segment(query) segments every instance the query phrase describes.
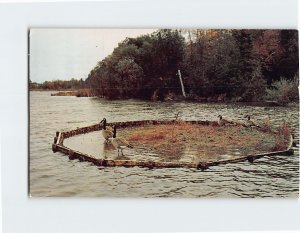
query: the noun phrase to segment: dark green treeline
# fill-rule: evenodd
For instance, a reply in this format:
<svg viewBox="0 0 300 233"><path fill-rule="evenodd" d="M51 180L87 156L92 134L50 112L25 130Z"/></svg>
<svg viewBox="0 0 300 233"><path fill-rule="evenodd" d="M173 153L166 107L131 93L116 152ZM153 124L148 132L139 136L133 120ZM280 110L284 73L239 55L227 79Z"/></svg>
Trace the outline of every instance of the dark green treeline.
<svg viewBox="0 0 300 233"><path fill-rule="evenodd" d="M113 53L101 61L97 65L90 73L86 81L86 86L91 87L96 95L111 99L126 98L150 99L156 94L160 100L170 93L177 95L181 94L181 87L177 72L180 69L188 98L206 98L222 96L232 100L243 101L259 101L263 99L267 88L282 77L288 80L293 80L298 74L298 32L294 30L207 30L187 29L179 30L161 29L149 35L145 35L135 38L127 38L114 49Z"/></svg>

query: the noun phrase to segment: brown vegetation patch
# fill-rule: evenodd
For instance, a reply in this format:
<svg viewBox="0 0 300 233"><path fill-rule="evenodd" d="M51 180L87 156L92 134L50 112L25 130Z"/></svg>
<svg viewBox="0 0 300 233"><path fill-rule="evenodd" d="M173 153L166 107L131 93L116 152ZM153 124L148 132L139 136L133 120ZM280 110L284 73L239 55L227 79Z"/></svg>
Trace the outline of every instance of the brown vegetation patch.
<svg viewBox="0 0 300 233"><path fill-rule="evenodd" d="M193 124L186 122L177 121L175 124L169 124L138 126L125 129L119 133L137 148L140 147L153 151L158 154L167 159L179 159L184 156L189 155L202 160L211 160L218 159L221 155L230 154L242 155L261 152L266 152L274 150L276 138L274 134L269 132L264 132L240 126L228 126L222 127L211 125L203 125Z"/></svg>
<svg viewBox="0 0 300 233"><path fill-rule="evenodd" d="M279 126L277 130L278 130L275 136L275 144L273 148L274 151L279 151L288 149L287 148L287 146L290 140L291 131L286 123L286 121Z"/></svg>
<svg viewBox="0 0 300 233"><path fill-rule="evenodd" d="M60 91L55 93L51 93L51 96L68 96L85 97L90 97L94 96L90 89L78 89L80 90L68 91Z"/></svg>

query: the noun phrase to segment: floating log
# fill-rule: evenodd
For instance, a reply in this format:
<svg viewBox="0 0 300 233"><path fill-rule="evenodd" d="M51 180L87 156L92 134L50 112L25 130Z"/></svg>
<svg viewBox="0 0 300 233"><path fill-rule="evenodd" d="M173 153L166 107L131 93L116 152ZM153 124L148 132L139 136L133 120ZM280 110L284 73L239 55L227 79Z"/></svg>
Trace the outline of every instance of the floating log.
<svg viewBox="0 0 300 233"><path fill-rule="evenodd" d="M59 151L68 156L72 160L77 159L80 161L84 162L84 161L93 163L97 166L108 167L114 167L119 166L128 167L132 167L136 166L141 167L145 167L150 169L157 168L191 168L198 169L204 171L210 167L224 164L241 162L248 161L252 163L257 159L266 156L291 155L295 152L292 150L293 142L293 138L291 134L289 144L286 150L280 151L269 152L243 156L235 158L223 160L202 162L197 163L193 162L182 162L176 161L172 162L150 161L119 160L99 159L87 154L77 151L75 151L70 148L64 146L63 143L64 139L71 137L76 135L83 134L102 129L102 125L96 124L91 126L80 128L73 130L65 132L59 132L57 138L52 145L53 152ZM120 122L107 123L108 126L116 125L121 128L144 125L173 124L175 121L167 121L148 120L144 121ZM212 125L217 125L217 122L203 121L186 121L191 124Z"/></svg>

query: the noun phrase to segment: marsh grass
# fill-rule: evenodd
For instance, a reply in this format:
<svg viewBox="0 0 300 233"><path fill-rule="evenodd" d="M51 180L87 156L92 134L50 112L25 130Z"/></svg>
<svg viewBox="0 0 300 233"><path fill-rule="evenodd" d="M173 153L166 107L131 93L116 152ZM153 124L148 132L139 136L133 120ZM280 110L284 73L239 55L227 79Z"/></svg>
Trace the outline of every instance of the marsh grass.
<svg viewBox="0 0 300 233"><path fill-rule="evenodd" d="M270 117L267 117L264 121L260 126L261 126L260 130L263 132L269 133L272 132L272 127Z"/></svg>
<svg viewBox="0 0 300 233"><path fill-rule="evenodd" d="M287 123L285 122L283 122L277 129L277 133L275 135L275 144L273 150L275 151L279 151L287 149L287 146L290 140L290 138L291 132L289 127Z"/></svg>
<svg viewBox="0 0 300 233"><path fill-rule="evenodd" d="M274 82L271 87L266 89L266 97L265 95L266 100L268 100L275 101L284 106L291 102L298 102L299 100L299 93L298 89L299 83L299 79L297 75L291 80L287 80L289 79L282 78L279 80Z"/></svg>
<svg viewBox="0 0 300 233"><path fill-rule="evenodd" d="M51 96L68 96L85 97L89 97L94 96L90 89L84 88L86 89L71 90L63 91L59 91L55 93L51 93Z"/></svg>
<svg viewBox="0 0 300 233"><path fill-rule="evenodd" d="M246 152L253 151L257 148L263 149L263 151L270 151L274 148L275 140L274 134L269 133L256 130L251 130L242 126L235 126L221 127L213 125L206 125L194 124L182 121L177 121L173 124L165 124L134 127L123 132L123 136L131 143L137 147L141 145L146 148L150 148L161 154L176 157L188 148L189 151L195 151L204 156L209 155L211 156L224 153L228 149L238 149L242 152ZM259 145L264 145L263 147Z"/></svg>

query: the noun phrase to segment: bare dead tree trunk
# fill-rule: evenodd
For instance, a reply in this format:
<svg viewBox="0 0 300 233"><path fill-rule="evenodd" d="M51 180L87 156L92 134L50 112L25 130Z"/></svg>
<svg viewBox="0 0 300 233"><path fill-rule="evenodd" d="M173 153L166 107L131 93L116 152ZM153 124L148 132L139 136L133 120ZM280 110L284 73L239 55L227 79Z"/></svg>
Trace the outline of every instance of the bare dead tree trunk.
<svg viewBox="0 0 300 233"><path fill-rule="evenodd" d="M186 99L186 95L183 82L182 79L180 70L178 70L178 75L180 80L182 92L183 95Z"/></svg>

